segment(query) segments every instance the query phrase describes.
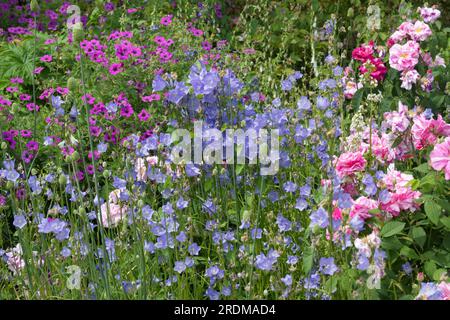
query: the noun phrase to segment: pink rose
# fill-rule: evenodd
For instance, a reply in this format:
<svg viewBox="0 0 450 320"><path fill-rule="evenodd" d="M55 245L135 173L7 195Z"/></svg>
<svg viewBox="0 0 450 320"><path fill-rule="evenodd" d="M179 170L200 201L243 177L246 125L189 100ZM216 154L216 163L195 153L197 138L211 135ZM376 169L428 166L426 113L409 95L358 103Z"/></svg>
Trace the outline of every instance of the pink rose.
<svg viewBox="0 0 450 320"><path fill-rule="evenodd" d="M371 58L374 52L373 49L373 42L372 42L367 45L365 44L360 47L354 49L352 53L352 58L359 61L364 62L365 62L370 58Z"/></svg>
<svg viewBox="0 0 450 320"><path fill-rule="evenodd" d="M410 122L408 118L408 107L399 101L398 108L398 113L397 111L387 112L384 114L384 118L386 122L390 127L393 132L404 132L409 126Z"/></svg>
<svg viewBox="0 0 450 320"><path fill-rule="evenodd" d="M431 167L435 170L439 171L444 170L446 180L450 180L450 137L447 137L442 143L436 144L433 150L430 154L430 159Z"/></svg>
<svg viewBox="0 0 450 320"><path fill-rule="evenodd" d="M340 155L336 163L336 172L341 178L345 176L351 175L355 172L359 171L363 171L366 165L366 161L363 156L361 152L348 152Z"/></svg>
<svg viewBox="0 0 450 320"><path fill-rule="evenodd" d="M430 8L427 7L421 8L419 6L418 10L421 16L427 24L435 21L436 20L440 17L441 13L438 9Z"/></svg>
<svg viewBox="0 0 450 320"><path fill-rule="evenodd" d="M390 48L389 53L390 54L389 61L391 67L399 71L408 70L413 69L418 62L419 55L420 51L420 48L418 43L414 41L408 41L405 45L395 44Z"/></svg>
<svg viewBox="0 0 450 320"><path fill-rule="evenodd" d="M352 207L350 211L350 217L353 218L354 216L358 216L359 218L364 220L369 218L373 216L369 212L370 210L378 208L379 205L377 201L370 199L366 197L359 197L357 200L353 201L353 203Z"/></svg>
<svg viewBox="0 0 450 320"><path fill-rule="evenodd" d="M435 144L438 136L450 136L450 124L448 124L443 120L440 114L437 119L426 119L424 115L420 114L415 116L413 120L414 123L411 129L412 136L414 145L418 151L429 145Z"/></svg>
<svg viewBox="0 0 450 320"><path fill-rule="evenodd" d="M102 225L107 228L113 227L117 226L124 217L125 217L128 210L128 207L124 206L123 208L121 205L112 203L104 203L101 207L101 217ZM109 207L109 213L108 210L108 205Z"/></svg>
<svg viewBox="0 0 450 320"><path fill-rule="evenodd" d="M432 35L432 32L429 26L421 21L416 21L412 28L409 30L409 34L412 39L416 41L423 41L427 39L428 37Z"/></svg>
<svg viewBox="0 0 450 320"><path fill-rule="evenodd" d="M400 78L402 81L401 87L407 90L411 90L413 84L416 84L417 80L421 79L420 78L420 74L414 69L410 69L412 70L404 70L402 73Z"/></svg>

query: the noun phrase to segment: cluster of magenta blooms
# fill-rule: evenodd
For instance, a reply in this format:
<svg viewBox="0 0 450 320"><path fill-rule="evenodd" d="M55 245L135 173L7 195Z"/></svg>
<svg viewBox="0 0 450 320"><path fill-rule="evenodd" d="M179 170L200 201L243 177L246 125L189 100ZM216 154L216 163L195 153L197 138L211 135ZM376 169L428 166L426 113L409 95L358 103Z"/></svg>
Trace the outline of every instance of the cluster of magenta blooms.
<svg viewBox="0 0 450 320"><path fill-rule="evenodd" d="M324 289L324 283L345 268L352 267L363 272L370 270L370 279L375 287L384 275L386 254L381 250L379 234L366 220L375 203L388 205L396 191L389 178L396 175L409 179L387 165L397 159L358 163L362 168L356 172L335 169L346 147L341 144L341 119L338 115L344 98L341 85L343 70L330 53L324 61L325 76L311 94L297 96L298 88L304 89L303 74L297 70L281 81L279 95L270 101L259 89L257 81L245 85L230 69L222 69L210 42L202 41L200 46L207 53L192 65L185 79L178 79L165 70L165 65L178 62L170 50L175 45L172 39L157 34L150 48L133 44L133 32L113 31L106 39L114 42L112 57L107 46L97 39L83 40L80 44L83 56L77 55L76 60L86 59L103 66L108 74L113 77L126 72L125 62L145 65L149 56L155 57L163 66L155 71L151 86L139 83L132 83L145 107L134 105L124 92L104 102L88 92L81 96L79 104L69 105L69 89L64 87L46 88L37 98L41 107L33 103L30 95L20 91L21 78L11 78L11 85L0 97L0 110L13 119L12 105L15 101L25 103L30 115L45 113L45 135L26 128L12 128L2 132L2 142L7 143L0 172L0 208L11 208L13 226L20 231L32 229L54 241L44 254L25 258L22 246L0 249L0 257L11 273L10 281L25 274L26 263L46 267L46 255L57 261L94 260L98 274L116 271L123 251L141 245L147 259L161 265L159 272L129 279L119 273L112 274L127 295L140 290L149 282L175 298L179 282L194 286L198 275L206 279L200 283L204 296L212 299L249 296L258 282L264 281L264 297L331 299L334 292ZM262 178L250 165L238 174L233 166L190 165L174 166L170 152L174 144L169 133L171 129L183 128L196 119L202 119L204 129L238 126L244 129L277 129L280 135L279 174ZM170 119L164 124L165 132L145 124L156 117L146 107L150 103L180 111L179 117ZM75 160L77 167L63 166L56 172L45 170L35 173L27 169L34 161L44 163L49 156L72 160L77 152L82 156ZM66 141L58 132L65 127L76 137L79 131L88 130L94 145L93 150L77 141ZM103 222L101 208L106 202L119 206L119 224ZM322 255L315 256L311 270L306 275L301 272L305 249L312 246ZM238 215L239 219L231 219L228 201L237 202L243 200L253 205ZM101 287L88 279L83 289L87 299L101 296ZM322 244L331 240L338 254L350 252L350 261L337 260L329 249L323 250ZM81 202L87 206L83 212L88 224L74 223L74 210ZM140 231L139 240L130 244L120 231L124 227ZM103 196L92 193L94 176L104 174ZM423 289L429 297L440 294L439 288L428 283ZM144 129L130 133L129 124L137 118ZM79 128L84 106L89 109L86 128ZM204 32L189 24L187 29L194 37L202 37ZM400 205L398 214L416 209L416 204ZM169 26L173 19L169 14L160 20L161 27ZM214 181L213 190L207 191L200 185L208 180ZM362 144L367 144L367 128L360 133ZM412 275L411 266L407 262L403 267L406 275ZM52 30L53 14L48 13L48 30ZM93 234L101 238L102 246L93 240ZM144 193L153 197L151 202L139 195ZM114 5L106 4L105 11L114 11ZM344 139L344 145L352 150L351 142ZM42 199L36 208L31 199ZM389 120L382 130L389 132ZM203 148L214 142L205 140ZM145 159L143 169L138 160ZM20 205L12 210L12 202ZM41 62L52 63L48 57ZM218 42L218 50L225 42ZM120 160L120 166L111 165ZM14 29L8 33L21 33ZM60 10L68 9L66 3Z"/></svg>

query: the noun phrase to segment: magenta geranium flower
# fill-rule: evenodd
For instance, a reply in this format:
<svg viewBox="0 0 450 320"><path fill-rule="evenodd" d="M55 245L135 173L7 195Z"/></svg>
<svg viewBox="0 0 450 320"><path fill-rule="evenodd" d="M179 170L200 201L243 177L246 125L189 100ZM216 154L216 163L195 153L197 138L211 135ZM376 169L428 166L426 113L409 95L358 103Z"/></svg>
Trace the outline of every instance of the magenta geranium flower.
<svg viewBox="0 0 450 320"><path fill-rule="evenodd" d="M122 66L123 68L123 63L115 63L111 65L109 69L109 73L112 75L115 75L122 72L123 71Z"/></svg>
<svg viewBox="0 0 450 320"><path fill-rule="evenodd" d="M139 120L142 122L143 122L147 121L150 117L150 115L147 110L143 109L142 110L138 115Z"/></svg>
<svg viewBox="0 0 450 320"><path fill-rule="evenodd" d="M160 21L161 24L167 26L171 24L172 22L172 17L174 16L170 15L169 15L162 17Z"/></svg>
<svg viewBox="0 0 450 320"><path fill-rule="evenodd" d="M40 60L40 61L45 62L51 62L53 58L52 57L51 55L45 55L41 57Z"/></svg>

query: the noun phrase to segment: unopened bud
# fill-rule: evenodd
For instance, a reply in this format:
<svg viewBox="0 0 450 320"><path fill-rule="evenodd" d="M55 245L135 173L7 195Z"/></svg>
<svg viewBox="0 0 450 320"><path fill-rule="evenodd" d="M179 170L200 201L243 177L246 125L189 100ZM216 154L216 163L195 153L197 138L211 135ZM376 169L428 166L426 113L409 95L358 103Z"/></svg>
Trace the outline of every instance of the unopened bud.
<svg viewBox="0 0 450 320"><path fill-rule="evenodd" d="M31 0L30 4L30 8L32 12L38 12L40 8L37 0Z"/></svg>

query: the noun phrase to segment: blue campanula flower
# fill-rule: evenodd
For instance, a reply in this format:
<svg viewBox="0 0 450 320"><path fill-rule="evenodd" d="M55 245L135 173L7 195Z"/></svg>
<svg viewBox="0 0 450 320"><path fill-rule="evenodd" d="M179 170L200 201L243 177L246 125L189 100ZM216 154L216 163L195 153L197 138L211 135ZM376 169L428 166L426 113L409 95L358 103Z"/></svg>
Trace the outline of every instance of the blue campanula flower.
<svg viewBox="0 0 450 320"><path fill-rule="evenodd" d="M268 252L267 256L263 253L259 254L256 258L255 265L258 269L266 271L271 271L279 256L278 252L272 249Z"/></svg>
<svg viewBox="0 0 450 320"><path fill-rule="evenodd" d="M290 231L292 226L292 225L291 221L290 221L281 214L280 213L277 217L277 224L280 231L281 232Z"/></svg>
<svg viewBox="0 0 450 320"><path fill-rule="evenodd" d="M326 275L332 275L336 272L338 271L338 267L335 265L333 257L327 258L324 257L319 260L319 268L320 272Z"/></svg>
<svg viewBox="0 0 450 320"><path fill-rule="evenodd" d="M329 219L328 214L324 208L320 207L310 215L311 222L310 225L311 228L317 226L321 228L326 228L329 224Z"/></svg>
<svg viewBox="0 0 450 320"><path fill-rule="evenodd" d="M26 220L25 216L21 215L16 215L14 216L13 225L16 227L20 229L21 229L27 224L27 220Z"/></svg>

